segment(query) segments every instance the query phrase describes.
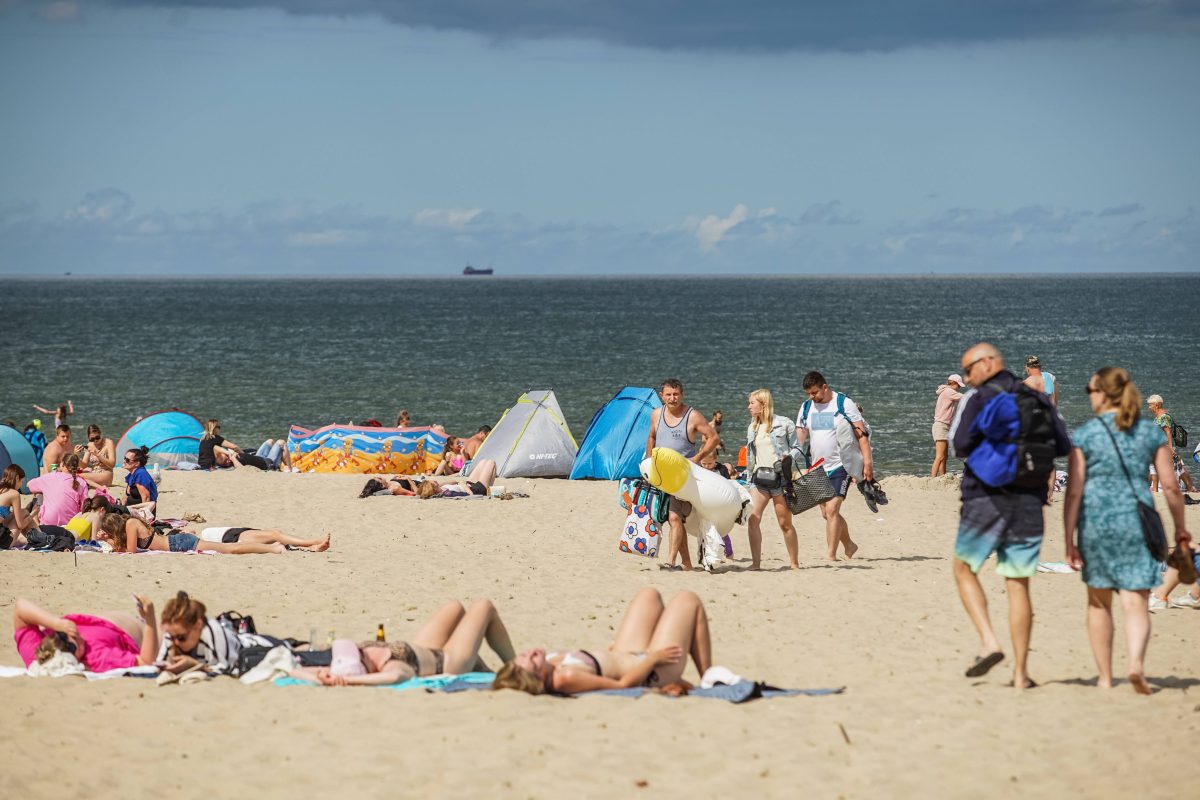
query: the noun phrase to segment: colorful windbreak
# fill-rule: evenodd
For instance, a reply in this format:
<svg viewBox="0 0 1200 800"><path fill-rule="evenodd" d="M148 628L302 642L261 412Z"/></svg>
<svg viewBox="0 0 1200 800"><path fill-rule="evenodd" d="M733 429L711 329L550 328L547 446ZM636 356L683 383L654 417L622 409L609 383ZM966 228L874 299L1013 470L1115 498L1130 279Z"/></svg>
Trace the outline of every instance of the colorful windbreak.
<svg viewBox="0 0 1200 800"><path fill-rule="evenodd" d="M332 425L312 430L293 425L289 431L288 446L293 466L303 472L415 474L430 472L437 467L447 438L445 434L428 427L397 428L361 427L342 425Z"/></svg>

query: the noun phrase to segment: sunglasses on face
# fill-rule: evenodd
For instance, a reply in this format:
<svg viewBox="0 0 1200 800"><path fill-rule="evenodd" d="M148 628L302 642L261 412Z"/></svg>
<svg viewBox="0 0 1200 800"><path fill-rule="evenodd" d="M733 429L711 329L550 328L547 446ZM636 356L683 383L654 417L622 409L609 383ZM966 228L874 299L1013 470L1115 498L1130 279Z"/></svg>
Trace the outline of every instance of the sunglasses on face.
<svg viewBox="0 0 1200 800"><path fill-rule="evenodd" d="M98 435L94 437L89 437L89 441L93 443L98 443L102 440L101 439Z"/></svg>
<svg viewBox="0 0 1200 800"><path fill-rule="evenodd" d="M1086 395L1089 396L1095 393L1101 392L1102 390L1090 386L1086 386L1085 391Z"/></svg>

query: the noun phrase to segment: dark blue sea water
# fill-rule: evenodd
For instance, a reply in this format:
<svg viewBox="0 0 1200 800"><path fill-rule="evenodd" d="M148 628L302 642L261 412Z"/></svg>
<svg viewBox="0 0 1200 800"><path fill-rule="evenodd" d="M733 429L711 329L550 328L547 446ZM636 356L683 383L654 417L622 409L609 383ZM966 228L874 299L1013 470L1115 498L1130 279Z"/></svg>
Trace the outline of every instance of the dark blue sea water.
<svg viewBox="0 0 1200 800"><path fill-rule="evenodd" d="M553 388L578 441L594 412L623 385L657 386L668 375L682 379L688 400L705 412L726 411L725 441L737 448L746 424L746 394L764 385L775 392L777 411L794 414L802 398L801 379L811 368L824 372L831 385L860 401L874 429L877 466L884 474L927 472L933 449L929 434L936 386L958 368L961 350L981 338L996 343L1017 366L1035 353L1059 379L1062 410L1071 426L1085 421L1090 412L1082 389L1091 371L1108 363L1129 367L1144 394L1159 392L1180 421L1200 436L1200 372L1195 368L1200 334L1200 275L1030 278L711 278L356 280L21 280L5 282L0 327L6 347L0 382L0 416L25 424L37 405L74 400L77 426L96 422L115 438L140 414L173 405L223 420L223 432L243 447L285 434L289 423L313 426L375 417L389 425L403 406L418 424L441 422L453 433L467 433L496 420L524 389Z"/></svg>

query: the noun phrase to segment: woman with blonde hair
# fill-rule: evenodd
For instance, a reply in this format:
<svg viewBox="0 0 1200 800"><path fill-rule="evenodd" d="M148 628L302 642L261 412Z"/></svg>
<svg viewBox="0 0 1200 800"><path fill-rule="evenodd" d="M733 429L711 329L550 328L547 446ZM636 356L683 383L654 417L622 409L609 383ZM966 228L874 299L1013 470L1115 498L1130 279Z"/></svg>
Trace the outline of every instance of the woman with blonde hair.
<svg viewBox="0 0 1200 800"><path fill-rule="evenodd" d="M689 653L700 676L712 665L710 632L704 604L693 591L680 591L665 606L657 589L643 588L632 600L610 646L602 650L547 651L541 648L524 651L498 671L493 685L494 689L515 689L532 694L572 695L592 691L643 686L658 688L680 683Z"/></svg>
<svg viewBox="0 0 1200 800"><path fill-rule="evenodd" d="M1142 477L1153 462L1161 475L1171 476L1172 454L1155 423L1140 417L1141 396L1126 370L1116 367L1104 367L1089 378L1086 391L1096 417L1074 432L1064 510L1066 561L1076 569L1081 569L1088 596L1087 621L1089 638L1099 672L1098 686L1112 687L1113 591L1119 591L1124 616L1128 655L1128 680L1139 695L1151 693L1144 675L1144 661L1150 634L1149 593L1161 580L1160 565L1145 543L1138 504L1153 507L1153 499ZM1182 496L1176 482L1168 480L1163 488L1174 523L1176 547L1187 547L1191 540L1184 523Z"/></svg>
<svg viewBox="0 0 1200 800"><path fill-rule="evenodd" d="M750 568L755 571L761 567L761 521L768 502L772 503L781 529L792 569L799 569L797 536L784 493L785 482L790 481L791 463L801 456L794 422L787 417L774 414L773 397L770 389L762 388L749 394L748 409L751 419L747 432L747 478L750 484L751 506L748 522L748 532L752 563Z"/></svg>

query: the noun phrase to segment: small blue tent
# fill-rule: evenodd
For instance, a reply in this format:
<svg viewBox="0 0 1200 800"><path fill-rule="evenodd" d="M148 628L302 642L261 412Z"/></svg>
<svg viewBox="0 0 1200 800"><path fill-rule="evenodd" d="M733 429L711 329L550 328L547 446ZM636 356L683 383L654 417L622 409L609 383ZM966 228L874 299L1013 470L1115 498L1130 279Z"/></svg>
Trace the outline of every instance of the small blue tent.
<svg viewBox="0 0 1200 800"><path fill-rule="evenodd" d="M149 448L148 465L158 464L162 467L172 467L183 461L197 462L199 453L199 443L204 431L203 425L198 418L187 412L175 408L150 414L139 419L124 433L117 445L116 454L119 463L127 450L143 447Z"/></svg>
<svg viewBox="0 0 1200 800"><path fill-rule="evenodd" d="M16 464L25 472L25 480L21 488L23 492L27 491L25 485L30 480L39 476L40 472L40 467L34 448L21 432L7 425L0 425L0 473L11 464Z"/></svg>
<svg viewBox="0 0 1200 800"><path fill-rule="evenodd" d="M591 421L578 452L570 475L571 479L591 478L609 480L639 476L639 463L644 459L646 441L649 435L651 412L662 405L657 393L650 388L624 387L607 403L598 410Z"/></svg>

